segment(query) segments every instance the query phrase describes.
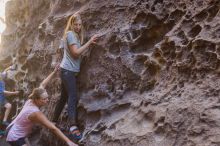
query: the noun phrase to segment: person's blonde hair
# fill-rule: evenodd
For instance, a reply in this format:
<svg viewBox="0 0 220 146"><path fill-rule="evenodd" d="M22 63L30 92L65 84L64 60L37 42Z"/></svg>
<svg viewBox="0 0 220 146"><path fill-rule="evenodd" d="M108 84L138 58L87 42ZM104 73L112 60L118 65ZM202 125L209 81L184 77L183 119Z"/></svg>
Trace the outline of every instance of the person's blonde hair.
<svg viewBox="0 0 220 146"><path fill-rule="evenodd" d="M66 35L68 31L73 31L74 33L73 26L75 21L81 21L82 22L81 18L79 14L73 14L68 20L67 24L64 31L63 39L67 39L66 38L67 35ZM81 29L78 35L79 35L80 43L82 44L84 40L84 31L83 24L81 28Z"/></svg>
<svg viewBox="0 0 220 146"><path fill-rule="evenodd" d="M31 94L30 94L28 98L33 99L40 99L42 94L47 91L43 88L34 88L34 89Z"/></svg>

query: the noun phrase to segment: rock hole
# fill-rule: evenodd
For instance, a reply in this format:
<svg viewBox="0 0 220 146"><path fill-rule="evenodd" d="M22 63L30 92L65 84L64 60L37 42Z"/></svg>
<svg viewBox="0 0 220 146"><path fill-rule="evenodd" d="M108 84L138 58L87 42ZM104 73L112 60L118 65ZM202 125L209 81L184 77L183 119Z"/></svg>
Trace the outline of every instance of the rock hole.
<svg viewBox="0 0 220 146"><path fill-rule="evenodd" d="M186 36L184 31L181 30L177 35L182 41L181 41L183 45L187 45L188 44L188 40Z"/></svg>
<svg viewBox="0 0 220 146"><path fill-rule="evenodd" d="M188 35L193 38L195 37L201 32L202 28L200 25L198 25L194 26L189 32Z"/></svg>
<svg viewBox="0 0 220 146"><path fill-rule="evenodd" d="M147 15L145 12L140 12L140 14L139 12L134 20L134 24L135 24L138 23L136 24L142 23L146 21Z"/></svg>
<svg viewBox="0 0 220 146"><path fill-rule="evenodd" d="M159 25L156 25L150 28L143 31L142 34L138 40L133 44L130 47L131 52L134 53L151 52L154 48L155 44L159 43L158 42L162 41L166 33L172 28L170 24L163 24L159 23Z"/></svg>
<svg viewBox="0 0 220 146"><path fill-rule="evenodd" d="M202 21L207 18L208 14L206 11L203 11L199 13L194 16L194 19L197 21Z"/></svg>
<svg viewBox="0 0 220 146"><path fill-rule="evenodd" d="M213 6L209 8L208 13L209 13L207 21L209 22L212 21L212 20L217 14L219 10L219 7L217 6Z"/></svg>
<svg viewBox="0 0 220 146"><path fill-rule="evenodd" d="M169 19L174 20L176 21L174 22L178 22L185 13L182 11L177 9L171 13L169 17Z"/></svg>
<svg viewBox="0 0 220 146"><path fill-rule="evenodd" d="M97 111L93 112L87 113L87 118L86 123L91 125L92 126L101 119L101 111Z"/></svg>
<svg viewBox="0 0 220 146"><path fill-rule="evenodd" d="M141 73L144 68L144 62L149 58L146 56L137 56L133 64L134 66L134 70L135 68L136 72Z"/></svg>
<svg viewBox="0 0 220 146"><path fill-rule="evenodd" d="M109 50L110 53L117 56L118 54L119 56L120 50L120 43L118 42L113 43L110 47Z"/></svg>
<svg viewBox="0 0 220 146"><path fill-rule="evenodd" d="M155 7L153 6L151 9L152 13L153 12L155 11Z"/></svg>

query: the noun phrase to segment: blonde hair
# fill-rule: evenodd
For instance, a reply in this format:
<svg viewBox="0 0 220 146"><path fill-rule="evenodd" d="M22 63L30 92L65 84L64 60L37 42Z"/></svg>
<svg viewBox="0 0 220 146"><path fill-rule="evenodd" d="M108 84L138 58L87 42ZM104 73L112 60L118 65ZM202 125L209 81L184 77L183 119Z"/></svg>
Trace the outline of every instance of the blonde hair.
<svg viewBox="0 0 220 146"><path fill-rule="evenodd" d="M82 21L80 15L78 14L73 14L68 20L67 24L64 31L63 39L66 39L66 35L68 31L73 31L74 33L73 26L75 21ZM84 39L84 29L82 25L80 32L79 33L79 37L81 44L83 43Z"/></svg>
<svg viewBox="0 0 220 146"><path fill-rule="evenodd" d="M47 91L43 88L35 88L29 96L28 98L33 99L40 99L42 94Z"/></svg>

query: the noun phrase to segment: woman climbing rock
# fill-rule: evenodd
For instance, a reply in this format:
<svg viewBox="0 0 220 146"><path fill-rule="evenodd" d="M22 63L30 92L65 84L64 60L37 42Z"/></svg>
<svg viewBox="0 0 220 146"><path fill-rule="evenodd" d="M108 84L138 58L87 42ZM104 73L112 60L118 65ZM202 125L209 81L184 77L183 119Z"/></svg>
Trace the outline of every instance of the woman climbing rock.
<svg viewBox="0 0 220 146"><path fill-rule="evenodd" d="M19 114L12 122L7 128L9 131L7 135L7 140L11 146L26 146L25 138L31 133L32 126L37 123L42 125L49 129L49 130L62 140L65 141L68 146L77 146L77 144L75 144L60 131L53 123L49 121L45 115L40 111L40 107L41 107L48 104L48 96L47 92L45 88L48 83L57 71L58 69L58 65L51 74L44 80L43 81L38 88L35 88L29 96L29 98L26 102L24 106Z"/></svg>
<svg viewBox="0 0 220 146"><path fill-rule="evenodd" d="M90 40L82 46L84 39L82 21L79 15L80 14L73 14L69 19L66 26L64 33L63 40L59 48L63 48L64 52L62 60L60 67L61 67L61 97L55 109L55 111L53 121L56 123L67 101L68 105L68 118L70 126L69 129L70 136L76 140L82 139L81 138L81 134L77 126L77 105L78 101L77 96L77 89L76 84L77 76L80 71L81 55L87 51L89 46L96 43L97 39L98 39L98 35L96 35L92 36Z"/></svg>

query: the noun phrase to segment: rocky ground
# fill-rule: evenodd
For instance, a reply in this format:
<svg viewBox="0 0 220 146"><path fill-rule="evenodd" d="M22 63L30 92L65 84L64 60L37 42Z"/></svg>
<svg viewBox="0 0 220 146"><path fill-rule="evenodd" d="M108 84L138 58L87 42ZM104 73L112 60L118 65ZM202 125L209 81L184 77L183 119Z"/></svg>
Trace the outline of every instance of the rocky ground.
<svg viewBox="0 0 220 146"><path fill-rule="evenodd" d="M97 45L93 46L84 58L79 78L79 122L84 135L85 146L206 146L220 146L220 102L219 98L220 86L220 38L220 0L214 0L85 0L12 0L7 3L6 12L6 19L7 27L2 38L0 67L4 68L13 63L18 65L17 71L10 71L10 81L7 88L21 87L28 92L34 87L38 85L43 78L51 72L54 65L58 61L55 54L67 20L70 15L76 12L81 14L86 32L86 39L97 33L102 35ZM50 119L53 114L55 105L60 93L60 81L58 75L47 88L51 96L50 104L43 109ZM52 146L61 145L60 141L55 139L47 130L38 131L37 139L35 135L31 139L35 145ZM66 112L64 111L60 119L60 123L66 124Z"/></svg>

